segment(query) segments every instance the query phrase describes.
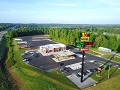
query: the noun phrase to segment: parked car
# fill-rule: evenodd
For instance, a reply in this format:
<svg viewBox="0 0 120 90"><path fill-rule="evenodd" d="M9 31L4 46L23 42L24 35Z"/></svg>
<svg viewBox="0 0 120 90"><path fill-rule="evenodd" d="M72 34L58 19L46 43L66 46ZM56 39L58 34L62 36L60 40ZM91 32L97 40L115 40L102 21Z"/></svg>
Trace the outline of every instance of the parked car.
<svg viewBox="0 0 120 90"><path fill-rule="evenodd" d="M92 73L95 71L92 69L88 69L87 72Z"/></svg>
<svg viewBox="0 0 120 90"><path fill-rule="evenodd" d="M65 70L62 68L58 69L62 72Z"/></svg>
<svg viewBox="0 0 120 90"><path fill-rule="evenodd" d="M34 58L39 57L38 53L33 53L33 56L36 57Z"/></svg>
<svg viewBox="0 0 120 90"><path fill-rule="evenodd" d="M64 67L65 68L60 68L60 71L63 72L68 72L69 71L68 68Z"/></svg>
<svg viewBox="0 0 120 90"><path fill-rule="evenodd" d="M59 63L60 66L63 66L65 64L63 63Z"/></svg>
<svg viewBox="0 0 120 90"><path fill-rule="evenodd" d="M81 77L81 72L78 72L76 75L77 77ZM84 72L83 75L84 76L85 76Z"/></svg>
<svg viewBox="0 0 120 90"><path fill-rule="evenodd" d="M23 61L26 62L24 61L29 61L29 59L28 58L24 58Z"/></svg>
<svg viewBox="0 0 120 90"><path fill-rule="evenodd" d="M76 75L77 77L81 77L81 75L77 74Z"/></svg>
<svg viewBox="0 0 120 90"><path fill-rule="evenodd" d="M28 53L33 54L35 53L31 51L31 52Z"/></svg>
<svg viewBox="0 0 120 90"><path fill-rule="evenodd" d="M30 61L26 61L26 64L30 63L28 62Z"/></svg>
<svg viewBox="0 0 120 90"><path fill-rule="evenodd" d="M65 73L70 71L67 69L63 71L65 72Z"/></svg>
<svg viewBox="0 0 120 90"><path fill-rule="evenodd" d="M84 73L84 75L86 75L89 73L87 71L82 73Z"/></svg>

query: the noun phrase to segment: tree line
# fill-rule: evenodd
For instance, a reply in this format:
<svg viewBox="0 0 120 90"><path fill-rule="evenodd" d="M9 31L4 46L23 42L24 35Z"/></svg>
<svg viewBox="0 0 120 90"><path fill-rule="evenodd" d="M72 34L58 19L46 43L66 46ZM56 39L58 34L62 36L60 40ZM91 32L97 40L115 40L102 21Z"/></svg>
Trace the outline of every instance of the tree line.
<svg viewBox="0 0 120 90"><path fill-rule="evenodd" d="M109 48L110 49L117 52L120 52L120 38L115 35L112 36L112 35L96 34L90 34L90 40L93 41L94 45L93 47L97 47L95 48L102 47Z"/></svg>
<svg viewBox="0 0 120 90"><path fill-rule="evenodd" d="M117 34L120 35L120 25L118 24L113 25L111 24L99 24L101 25L93 24L19 24L5 23L0 23L0 31L5 30L11 27L20 28L24 27L25 28L32 28L30 27L39 28L47 28L47 29L51 27L52 28L63 28L67 30L75 30L75 29L83 31L90 32L95 33L93 32L99 33L103 34L101 33Z"/></svg>
<svg viewBox="0 0 120 90"><path fill-rule="evenodd" d="M11 39L10 37L4 36L1 41L0 44L0 90L12 90L13 89L12 84L13 84L12 79L10 76L10 75L7 69L6 68L6 59L11 56L7 54L9 53L7 52L12 53L8 51L11 51L7 48L10 47Z"/></svg>
<svg viewBox="0 0 120 90"><path fill-rule="evenodd" d="M6 23L0 23L0 31L2 31L6 30L11 27L14 27L15 25L16 24Z"/></svg>
<svg viewBox="0 0 120 90"><path fill-rule="evenodd" d="M56 28L50 27L49 28L43 27L32 25L28 26L30 25L22 25L24 26L20 25L22 26L16 28L13 30L9 30L8 33L13 37L29 36L30 35L45 34L49 34L51 39L52 39L59 42L70 45L75 46L76 46L77 42L80 41L81 35L82 37L82 32L86 32L87 31L80 30L73 28L75 29L62 28L64 27L60 28ZM92 46L98 48L98 47L102 47L111 48L109 49L113 50L117 52L120 52L119 48L120 46L120 38L118 36L114 35L109 35L101 33L98 33L88 32L88 36L90 37L90 41L92 41L94 45ZM92 29L91 27L90 29Z"/></svg>

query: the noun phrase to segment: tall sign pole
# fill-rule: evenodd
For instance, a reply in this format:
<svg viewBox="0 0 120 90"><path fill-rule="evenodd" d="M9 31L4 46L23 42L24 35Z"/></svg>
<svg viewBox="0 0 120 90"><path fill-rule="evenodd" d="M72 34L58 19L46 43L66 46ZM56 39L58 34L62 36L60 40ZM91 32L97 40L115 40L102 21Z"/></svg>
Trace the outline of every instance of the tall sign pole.
<svg viewBox="0 0 120 90"><path fill-rule="evenodd" d="M77 43L77 46L82 52L82 62L81 75L81 82L83 82L83 77L84 67L84 63L85 51L89 51L89 50L88 46L92 46L93 44L93 43L89 41L89 37L87 37L87 33L82 33L82 38L81 36L80 42ZM81 48L82 49L80 49L80 48Z"/></svg>
<svg viewBox="0 0 120 90"><path fill-rule="evenodd" d="M82 63L81 76L81 82L83 82L83 78L84 66L84 57L85 51L83 51L82 54Z"/></svg>
<svg viewBox="0 0 120 90"><path fill-rule="evenodd" d="M82 54L82 62L81 75L81 82L83 82L83 78L84 68L84 57L85 51L82 49L81 48ZM85 41L89 41L89 37L87 37L87 33L82 33L81 42L82 40L85 44L85 42ZM84 43L83 48L85 48L85 45Z"/></svg>

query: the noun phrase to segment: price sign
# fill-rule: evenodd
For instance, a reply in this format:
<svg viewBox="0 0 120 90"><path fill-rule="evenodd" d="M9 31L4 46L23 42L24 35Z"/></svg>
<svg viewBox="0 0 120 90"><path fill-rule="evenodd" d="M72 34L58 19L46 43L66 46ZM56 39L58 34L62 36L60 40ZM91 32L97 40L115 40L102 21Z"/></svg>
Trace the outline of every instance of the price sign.
<svg viewBox="0 0 120 90"><path fill-rule="evenodd" d="M78 42L77 45L77 47L82 47L80 48L84 47L84 44L86 43L82 42Z"/></svg>
<svg viewBox="0 0 120 90"><path fill-rule="evenodd" d="M93 46L93 42L85 42L85 46Z"/></svg>

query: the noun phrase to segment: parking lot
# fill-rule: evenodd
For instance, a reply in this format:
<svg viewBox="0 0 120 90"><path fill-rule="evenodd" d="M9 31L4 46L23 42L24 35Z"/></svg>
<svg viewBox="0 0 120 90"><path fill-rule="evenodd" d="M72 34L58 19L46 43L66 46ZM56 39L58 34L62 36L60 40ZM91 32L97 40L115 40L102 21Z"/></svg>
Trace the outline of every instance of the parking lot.
<svg viewBox="0 0 120 90"><path fill-rule="evenodd" d="M62 70L62 71L64 74L65 75L71 75L72 73L76 73L81 72L81 67L80 67L74 70L69 67L66 66L74 64L78 63L81 63L82 61L81 53L80 51L70 47L71 46L67 46L67 49L69 49L76 54L75 58L73 59L68 60L60 62L56 62L51 58L53 58L55 57L51 55L49 56L44 56L40 53L37 50L38 46L43 45L49 44L53 44L57 43L53 41L46 38L46 36L44 39L44 37L40 35L41 36L36 35L38 36L30 36L22 37L23 40L28 42L28 44L30 47L31 48L36 50L34 50L28 51L28 52L22 55L23 59L27 59L26 58L28 59L26 63L30 65L34 66L45 71L50 71L56 69L67 68L66 70ZM84 71L85 73L88 69L92 69L94 70L98 68L99 64L94 62L89 62L90 60L94 60L96 59L85 56ZM32 40L33 37L42 37L36 40ZM32 54L37 53L34 55ZM81 66L81 64L79 65ZM36 55L38 56L35 56Z"/></svg>
<svg viewBox="0 0 120 90"><path fill-rule="evenodd" d="M68 78L73 82L80 88L83 88L88 86L93 85L96 83L95 80L94 80L89 77L88 78L88 74L95 73L93 72L97 71L97 68L101 66L100 62L107 63L111 63L111 65L115 66L120 67L120 64L115 62L106 60L102 58L85 53L84 68L84 73L83 75L85 79L83 80L85 80L82 84L80 81L81 76L82 58L82 51L81 53L78 49L68 45L66 46L66 50L69 50L75 54L74 58L71 58L71 59L67 57L67 58L68 59L62 58L66 60L62 60L60 62L58 58L56 58L56 60L52 59L56 57L54 55L50 55L46 56L40 53L38 49L38 46L40 46L48 44L54 44L59 43L54 41L53 41L49 39L45 36L39 35L35 35L37 36L31 36L21 37L23 40L27 42L29 46L28 48L29 48L26 52L22 54L23 62L25 62L25 63L33 66L40 69L48 72L54 70L59 70ZM33 38L37 38L38 39L33 39ZM59 53L58 51L57 53ZM86 78L87 76L87 80Z"/></svg>
<svg viewBox="0 0 120 90"><path fill-rule="evenodd" d="M21 37L24 41L27 41L27 43L28 43L30 48L32 48L32 49L37 49L38 48L38 46L41 46L41 45L46 45L46 44L55 44L56 43L48 39L47 39L47 36L44 36L44 35L26 36L26 37ZM41 37L41 38L37 38L37 37ZM36 38L37 38L37 39Z"/></svg>

